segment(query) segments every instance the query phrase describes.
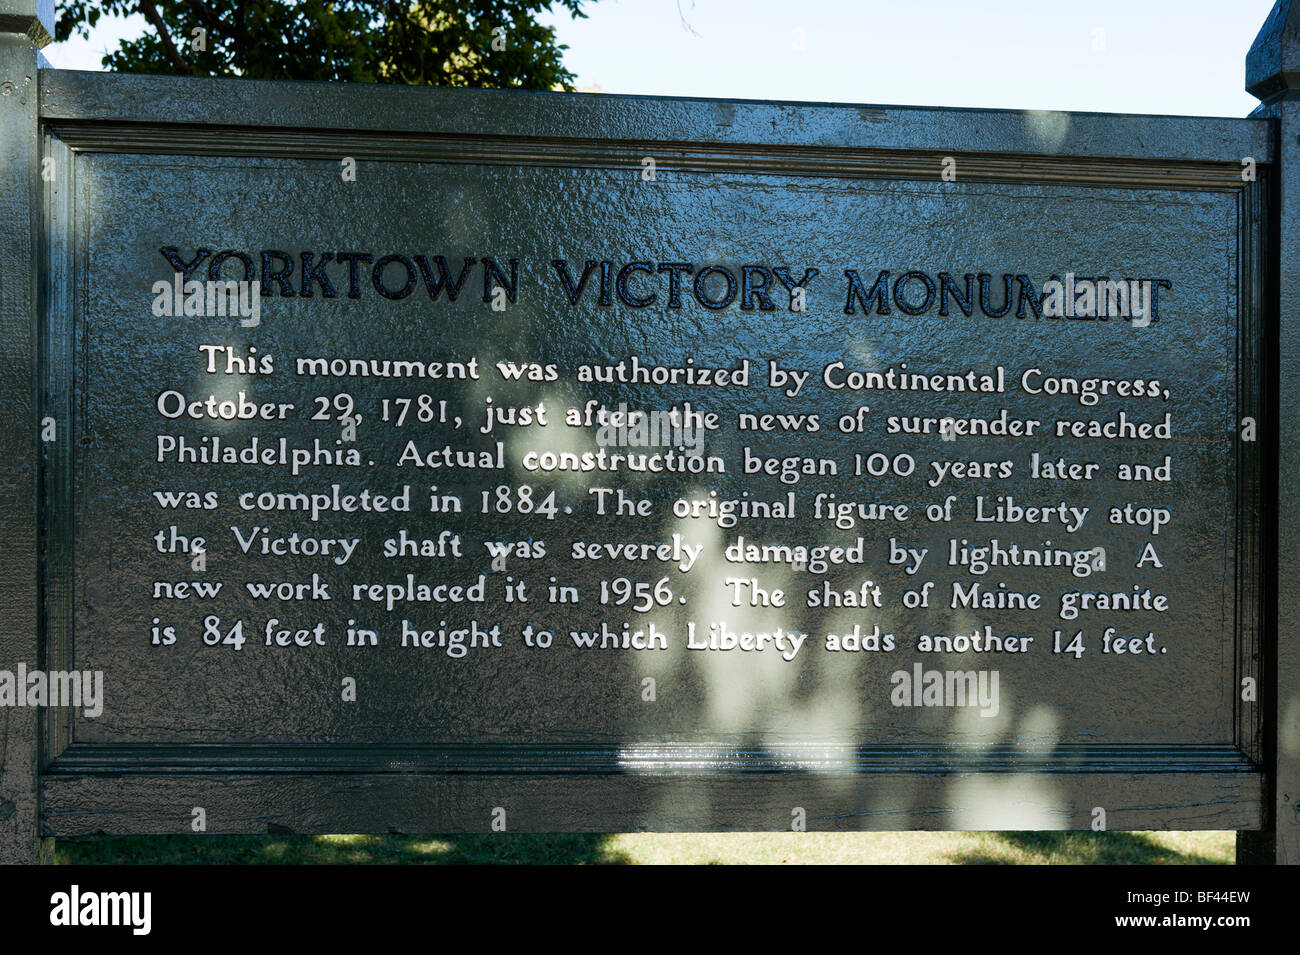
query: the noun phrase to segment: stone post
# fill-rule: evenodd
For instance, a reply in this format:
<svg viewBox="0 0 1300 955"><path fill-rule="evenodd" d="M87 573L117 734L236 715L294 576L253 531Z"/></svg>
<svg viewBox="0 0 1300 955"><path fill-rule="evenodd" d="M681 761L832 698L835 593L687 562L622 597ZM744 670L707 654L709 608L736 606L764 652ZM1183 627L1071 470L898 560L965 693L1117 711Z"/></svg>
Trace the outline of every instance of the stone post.
<svg viewBox="0 0 1300 955"><path fill-rule="evenodd" d="M1262 448L1264 462L1272 461L1273 490L1278 502L1276 520L1265 514L1261 523L1273 531L1265 540L1265 593L1274 595L1264 606L1276 612L1275 629L1267 619L1264 633L1275 632L1275 639L1267 640L1259 705L1265 707L1265 768L1271 783L1265 808L1266 830L1238 834L1238 864L1300 864L1300 495L1295 488L1295 477L1300 474L1300 1L1278 0L1246 56L1246 89L1262 102L1251 115L1276 121L1276 167L1269 190L1270 229L1268 274L1274 278L1264 297L1271 307L1265 318L1266 356L1277 364L1276 445ZM1270 396L1265 394L1264 408L1269 409Z"/></svg>
<svg viewBox="0 0 1300 955"><path fill-rule="evenodd" d="M20 663L31 669L40 667L39 647L38 530L38 269L41 187L37 68L40 48L50 41L54 15L51 0L0 0L0 349L6 364L0 376L0 670L16 671ZM37 708L0 706L0 863L38 862L38 742L43 713Z"/></svg>

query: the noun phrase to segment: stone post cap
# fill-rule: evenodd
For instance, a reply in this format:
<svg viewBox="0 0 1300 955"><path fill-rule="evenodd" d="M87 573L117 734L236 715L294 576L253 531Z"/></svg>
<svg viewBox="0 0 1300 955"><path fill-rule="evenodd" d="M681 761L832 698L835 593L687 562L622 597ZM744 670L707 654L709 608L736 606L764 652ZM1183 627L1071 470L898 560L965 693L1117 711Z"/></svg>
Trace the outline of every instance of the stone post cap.
<svg viewBox="0 0 1300 955"><path fill-rule="evenodd" d="M0 34L23 34L30 38L39 48L52 42L54 26L53 0L0 0Z"/></svg>
<svg viewBox="0 0 1300 955"><path fill-rule="evenodd" d="M1266 101L1290 90L1300 88L1300 3L1295 0L1277 0L1247 54L1245 64L1246 90L1262 101Z"/></svg>

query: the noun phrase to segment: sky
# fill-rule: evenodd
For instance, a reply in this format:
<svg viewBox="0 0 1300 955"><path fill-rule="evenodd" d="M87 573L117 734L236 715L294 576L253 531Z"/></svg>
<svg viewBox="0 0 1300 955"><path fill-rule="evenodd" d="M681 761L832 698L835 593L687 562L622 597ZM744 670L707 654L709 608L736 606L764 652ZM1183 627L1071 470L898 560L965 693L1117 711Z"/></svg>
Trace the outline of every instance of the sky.
<svg viewBox="0 0 1300 955"><path fill-rule="evenodd" d="M565 63L577 76L577 87L611 93L877 104L1229 116L1246 116L1257 103L1244 89L1244 57L1274 0L885 0L587 0L585 20L554 12L543 16L566 46ZM88 41L76 39L45 48L52 65L66 69L101 69L99 58L122 37L140 35L149 25L139 17L102 22Z"/></svg>

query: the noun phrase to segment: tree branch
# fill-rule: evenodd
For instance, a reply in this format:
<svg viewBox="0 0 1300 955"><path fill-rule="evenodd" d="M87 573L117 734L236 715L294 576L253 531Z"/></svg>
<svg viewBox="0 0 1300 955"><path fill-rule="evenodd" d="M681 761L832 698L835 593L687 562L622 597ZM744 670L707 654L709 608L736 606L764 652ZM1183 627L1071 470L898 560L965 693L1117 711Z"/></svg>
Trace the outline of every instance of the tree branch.
<svg viewBox="0 0 1300 955"><path fill-rule="evenodd" d="M155 5L151 0L139 0L141 11L158 32L161 43L168 58L179 73L187 75L191 73L189 66L181 57L170 36L165 23L159 14Z"/></svg>

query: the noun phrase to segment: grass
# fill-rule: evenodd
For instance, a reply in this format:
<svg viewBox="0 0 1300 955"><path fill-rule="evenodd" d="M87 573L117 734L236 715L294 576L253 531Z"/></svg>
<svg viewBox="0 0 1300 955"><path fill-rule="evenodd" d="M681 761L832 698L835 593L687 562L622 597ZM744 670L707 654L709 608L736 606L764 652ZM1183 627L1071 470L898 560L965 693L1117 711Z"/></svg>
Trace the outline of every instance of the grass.
<svg viewBox="0 0 1300 955"><path fill-rule="evenodd" d="M57 841L56 860L59 864L773 864L1160 864L1226 865L1235 862L1234 832L976 832L964 833L801 833L484 835L159 836L145 837L90 837Z"/></svg>

